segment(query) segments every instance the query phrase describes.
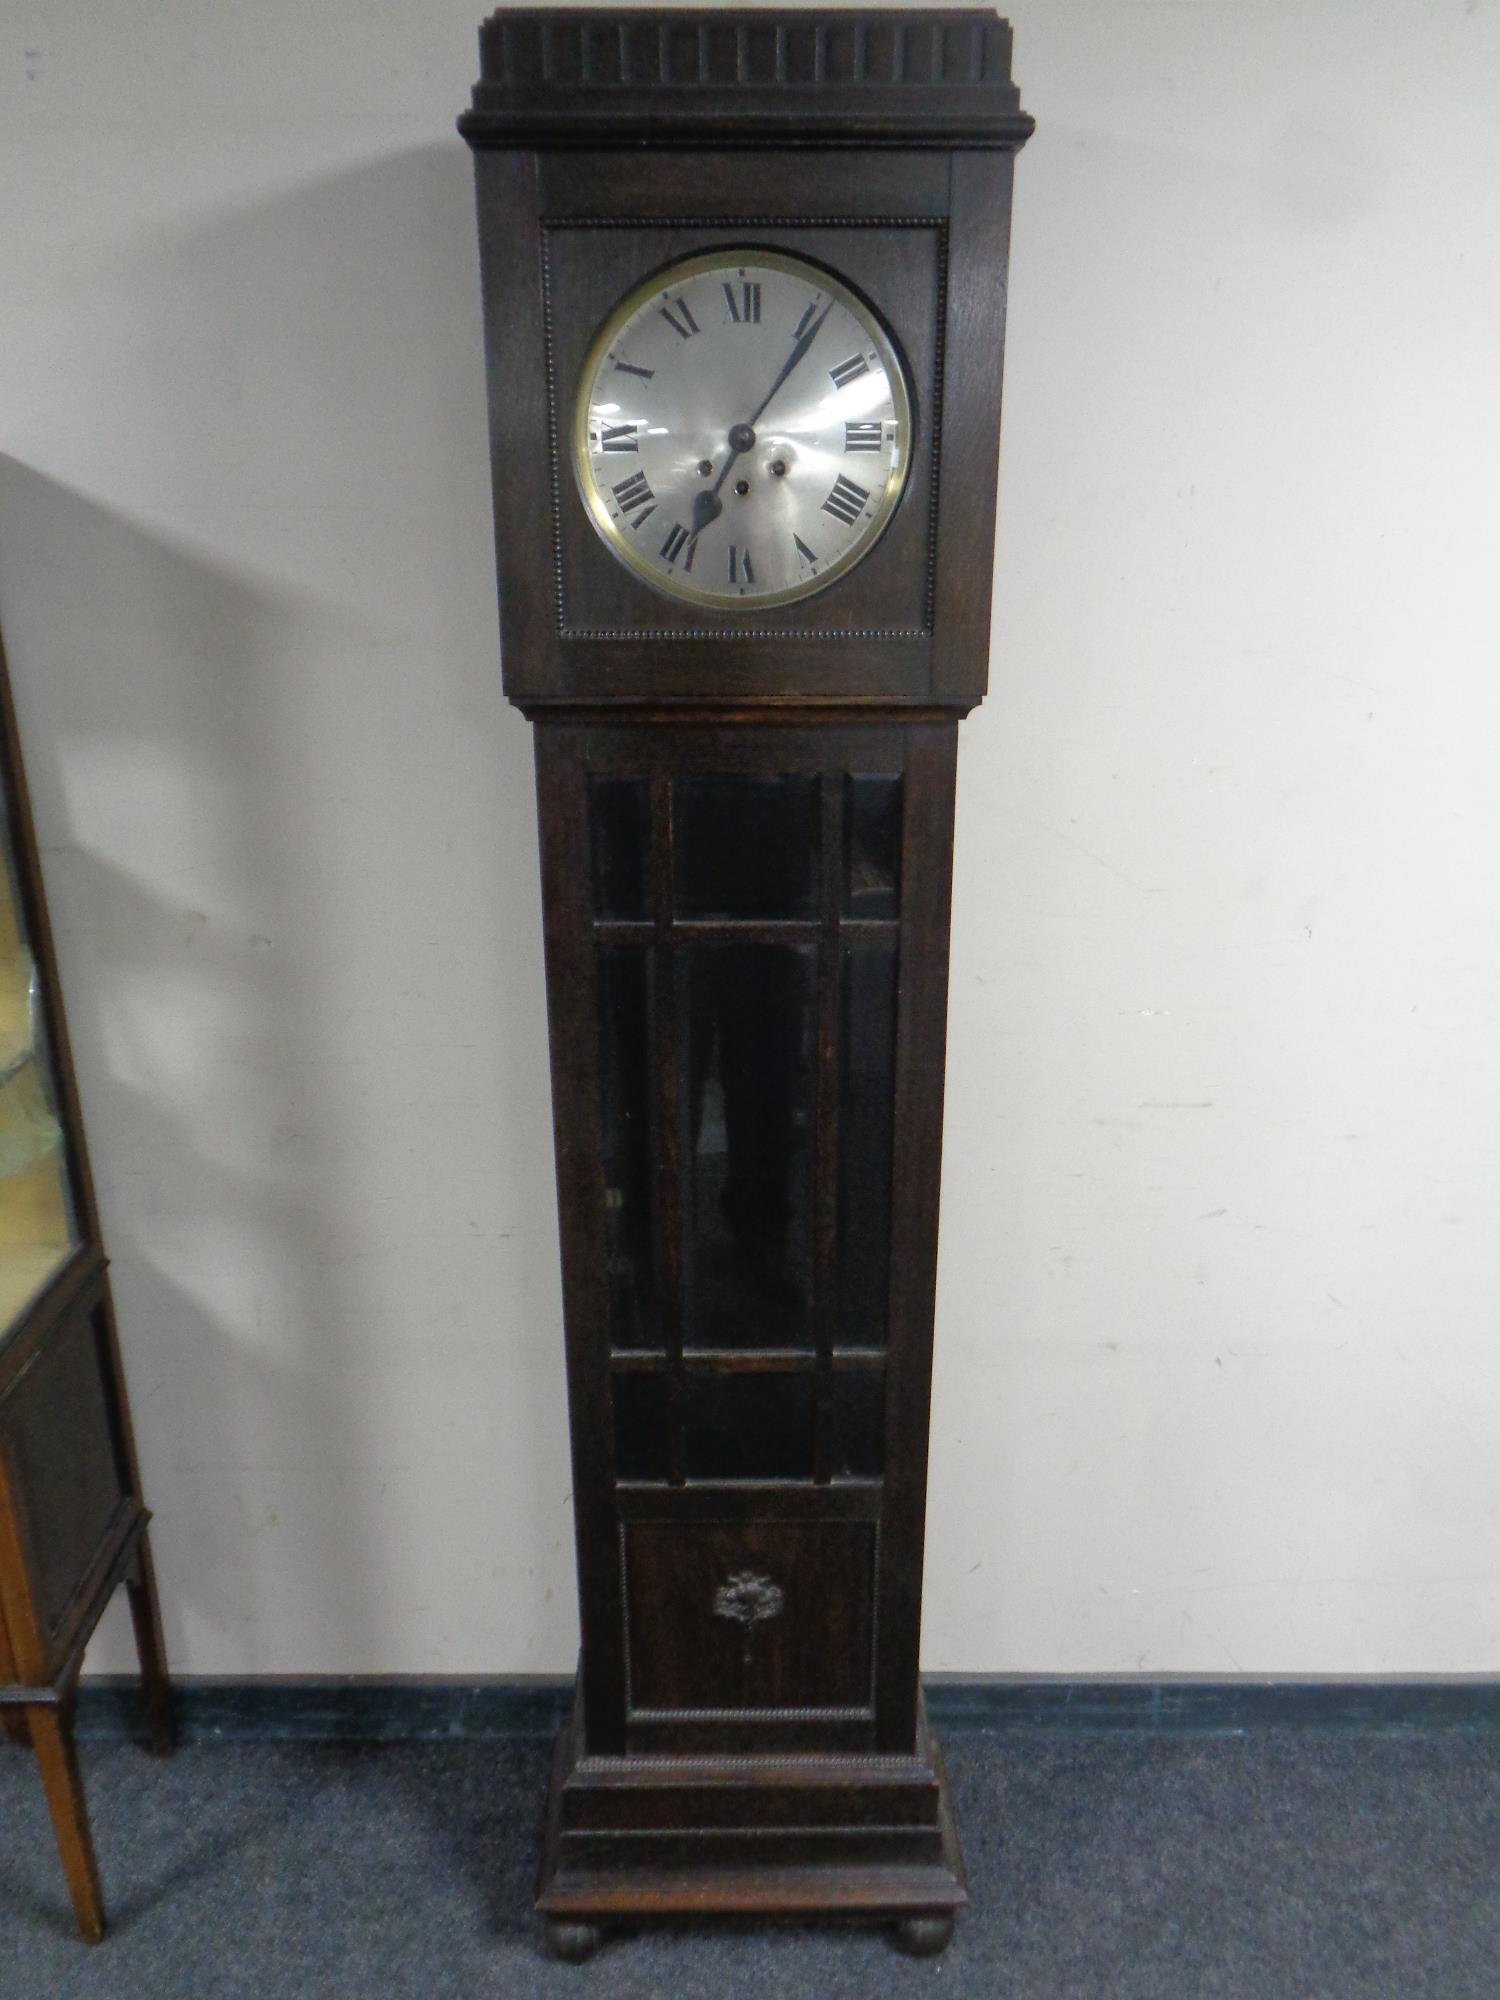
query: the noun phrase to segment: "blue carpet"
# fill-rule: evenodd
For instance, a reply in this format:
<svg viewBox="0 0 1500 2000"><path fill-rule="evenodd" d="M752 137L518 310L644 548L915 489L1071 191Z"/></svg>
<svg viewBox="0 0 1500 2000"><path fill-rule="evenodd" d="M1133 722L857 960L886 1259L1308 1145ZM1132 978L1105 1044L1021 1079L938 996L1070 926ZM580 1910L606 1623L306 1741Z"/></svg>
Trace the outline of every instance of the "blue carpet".
<svg viewBox="0 0 1500 2000"><path fill-rule="evenodd" d="M651 1930L613 1938L586 1969L539 1958L529 1905L548 1746L534 1739L379 1745L196 1743L162 1764L129 1744L90 1744L83 1753L113 1930L96 1951L76 1943L36 1771L25 1751L0 1751L0 1993L7 2000L474 2000L474 1996L606 1995L626 2000L858 2000L918 1994L1048 2000L1496 2000L1500 1993L1500 1738L1475 1731L1406 1736L1280 1730L1239 1737L951 1732L946 1747L975 1901L944 1958L920 1963L898 1957L880 1931L832 1925Z"/></svg>

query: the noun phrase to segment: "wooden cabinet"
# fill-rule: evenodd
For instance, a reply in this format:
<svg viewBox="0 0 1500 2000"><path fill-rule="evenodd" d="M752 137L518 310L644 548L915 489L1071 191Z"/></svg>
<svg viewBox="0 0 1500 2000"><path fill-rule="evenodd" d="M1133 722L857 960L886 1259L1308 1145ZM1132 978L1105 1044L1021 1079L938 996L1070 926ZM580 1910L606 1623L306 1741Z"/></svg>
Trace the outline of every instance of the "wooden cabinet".
<svg viewBox="0 0 1500 2000"><path fill-rule="evenodd" d="M13 1739L32 1743L39 1761L81 1932L92 1943L104 1934L104 1911L72 1731L77 1679L85 1647L113 1591L125 1583L139 1646L152 1748L165 1755L172 1743L169 1693L152 1563L109 1290L4 659L0 652L0 1188L0 1716Z"/></svg>

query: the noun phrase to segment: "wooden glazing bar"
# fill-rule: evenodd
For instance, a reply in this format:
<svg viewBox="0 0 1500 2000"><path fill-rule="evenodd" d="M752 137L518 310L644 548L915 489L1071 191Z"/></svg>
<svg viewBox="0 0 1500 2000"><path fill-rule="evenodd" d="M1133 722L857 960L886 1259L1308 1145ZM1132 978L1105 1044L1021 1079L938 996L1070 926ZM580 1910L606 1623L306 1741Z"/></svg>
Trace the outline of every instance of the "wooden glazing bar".
<svg viewBox="0 0 1500 2000"><path fill-rule="evenodd" d="M675 919L668 928L675 942L721 942L787 944L818 944L824 935L824 921L820 919ZM602 947L645 947L660 935L659 926L651 921L609 919L594 921L595 941ZM897 940L899 924L888 920L843 918L843 936L875 942Z"/></svg>
<svg viewBox="0 0 1500 2000"><path fill-rule="evenodd" d="M808 1373L824 1365L817 1351L805 1349L684 1349L680 1360L684 1374L773 1373ZM609 1366L615 1374L667 1374L674 1364L662 1350L620 1350L610 1353ZM835 1348L827 1362L833 1374L882 1374L888 1362L885 1350Z"/></svg>
<svg viewBox="0 0 1500 2000"><path fill-rule="evenodd" d="M880 1519L883 1488L878 1481L835 1481L821 1487L805 1481L695 1481L676 1487L643 1481L621 1482L617 1489L618 1512L622 1520L742 1521L752 1523L762 1520L856 1521L874 1522Z"/></svg>
<svg viewBox="0 0 1500 2000"><path fill-rule="evenodd" d="M657 1169L655 1185L655 1207L659 1305L669 1380L667 1406L669 1479L675 1486L683 1483L682 1268L681 1054L672 945L674 881L671 778L659 771L650 780L650 865L652 904L656 930L651 997Z"/></svg>
<svg viewBox="0 0 1500 2000"><path fill-rule="evenodd" d="M837 1221L838 1217L839 1024L841 969L840 914L842 905L844 780L841 768L824 769L820 782L821 834L820 932L818 958L818 1036L815 1121L816 1147L814 1239L814 1326L818 1367L814 1420L814 1479L826 1485L832 1470L832 1360L838 1309Z"/></svg>

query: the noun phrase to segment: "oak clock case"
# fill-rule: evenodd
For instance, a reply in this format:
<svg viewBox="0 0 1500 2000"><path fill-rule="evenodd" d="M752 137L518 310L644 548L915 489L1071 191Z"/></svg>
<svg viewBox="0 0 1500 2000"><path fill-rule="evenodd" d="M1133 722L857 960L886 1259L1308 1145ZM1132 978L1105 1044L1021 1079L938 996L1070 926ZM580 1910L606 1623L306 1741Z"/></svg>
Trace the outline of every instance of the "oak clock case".
<svg viewBox="0 0 1500 2000"><path fill-rule="evenodd" d="M561 1956L586 1957L615 1918L826 1912L891 1919L909 1950L940 1950L966 1897L960 1848L918 1677L957 724L985 691L1012 157L1032 129L1009 78L1010 30L986 11L512 11L481 29L481 78L460 128L476 152L504 687L534 724L582 1644L575 1711L557 1746L537 1900Z"/></svg>
<svg viewBox="0 0 1500 2000"><path fill-rule="evenodd" d="M78 1678L85 1647L116 1588L126 1585L141 1665L146 1720L152 1749L166 1755L173 1747L170 1700L154 1573L108 1281L4 656L0 649L0 1725L13 1742L35 1750L80 1934L90 1943L103 1937L106 1917L73 1733Z"/></svg>

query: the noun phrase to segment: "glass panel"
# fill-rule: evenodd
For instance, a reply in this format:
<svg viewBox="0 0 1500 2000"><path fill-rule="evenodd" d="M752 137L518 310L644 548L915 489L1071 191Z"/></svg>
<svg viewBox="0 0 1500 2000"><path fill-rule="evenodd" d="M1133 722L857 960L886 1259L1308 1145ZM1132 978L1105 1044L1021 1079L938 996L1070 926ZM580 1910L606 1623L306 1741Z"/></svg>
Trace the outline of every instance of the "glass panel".
<svg viewBox="0 0 1500 2000"><path fill-rule="evenodd" d="M646 780L637 778L591 777L589 781L589 820L595 917L616 920L644 920L650 916L649 879L649 807Z"/></svg>
<svg viewBox="0 0 1500 2000"><path fill-rule="evenodd" d="M677 778L673 785L673 837L676 914L701 919L795 919L815 914L818 858L818 781L817 776L741 774Z"/></svg>
<svg viewBox="0 0 1500 2000"><path fill-rule="evenodd" d="M651 952L626 946L603 949L598 953L606 1241L611 1341L617 1348L636 1349L662 1346L656 1291L652 1212L650 1005Z"/></svg>
<svg viewBox="0 0 1500 2000"><path fill-rule="evenodd" d="M684 1389L684 1463L689 1479L809 1479L812 1473L814 1386L812 1374L689 1376Z"/></svg>
<svg viewBox="0 0 1500 2000"><path fill-rule="evenodd" d="M36 970L25 930L11 855L7 852L0 870L0 1334L4 1333L62 1264L78 1239L66 1169L64 1135L58 1118Z"/></svg>
<svg viewBox="0 0 1500 2000"><path fill-rule="evenodd" d="M862 941L843 950L839 1128L838 1261L838 1343L845 1345L882 1348L886 1343L888 1318L897 983L897 954L893 943Z"/></svg>
<svg viewBox="0 0 1500 2000"><path fill-rule="evenodd" d="M702 1348L803 1347L810 1341L811 1303L813 1076L816 947L707 942L679 947L675 953L682 1066L684 1136L682 1144L684 1345Z"/></svg>
<svg viewBox="0 0 1500 2000"><path fill-rule="evenodd" d="M853 773L846 776L844 914L855 919L893 919L898 916L902 798L902 782L899 775Z"/></svg>
<svg viewBox="0 0 1500 2000"><path fill-rule="evenodd" d="M623 1480L665 1481L668 1477L667 1380L662 1374L617 1374L613 1384L615 1435L616 1476Z"/></svg>
<svg viewBox="0 0 1500 2000"><path fill-rule="evenodd" d="M835 1477L878 1478L883 1472L884 1414L885 1381L882 1373L837 1373L833 1380L832 1470Z"/></svg>

